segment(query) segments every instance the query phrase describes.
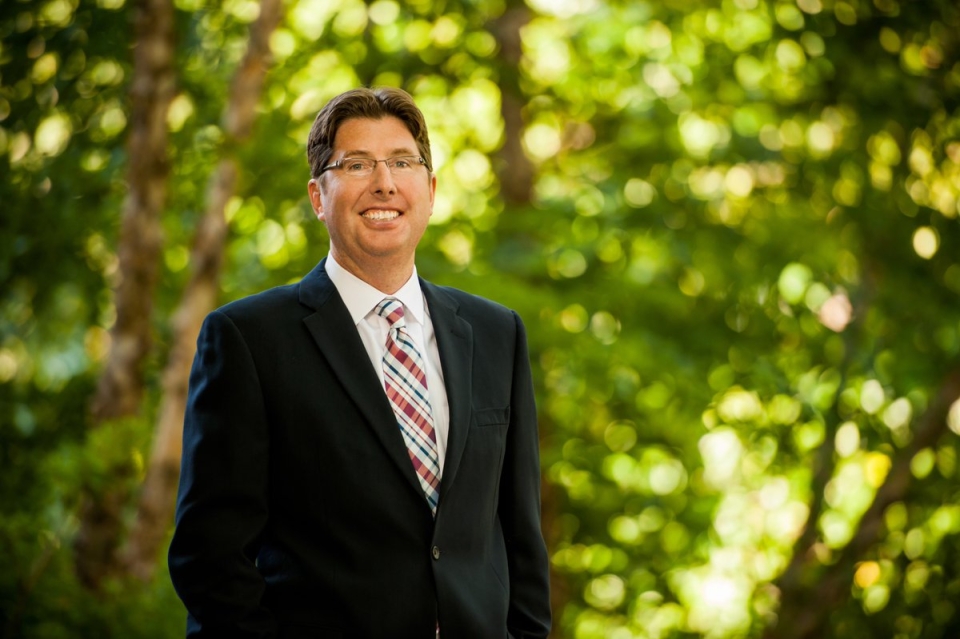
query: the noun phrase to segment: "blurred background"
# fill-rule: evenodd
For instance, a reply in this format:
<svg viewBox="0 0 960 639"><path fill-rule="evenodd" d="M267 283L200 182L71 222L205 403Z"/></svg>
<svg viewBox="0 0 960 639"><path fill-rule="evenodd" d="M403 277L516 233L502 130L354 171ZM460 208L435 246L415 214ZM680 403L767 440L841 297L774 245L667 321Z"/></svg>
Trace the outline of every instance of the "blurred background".
<svg viewBox="0 0 960 639"><path fill-rule="evenodd" d="M435 211L417 259L421 275L513 306L527 323L541 420L544 531L551 555L555 638L958 638L960 632L960 9L954 0L375 0L1 0L0 31L0 637L32 638L182 638L185 613L168 580L165 554L172 526L186 380L200 320L222 302L301 278L327 252L327 236L307 204L304 144L314 114L331 96L360 85L399 85L413 94L428 120L439 183Z"/></svg>

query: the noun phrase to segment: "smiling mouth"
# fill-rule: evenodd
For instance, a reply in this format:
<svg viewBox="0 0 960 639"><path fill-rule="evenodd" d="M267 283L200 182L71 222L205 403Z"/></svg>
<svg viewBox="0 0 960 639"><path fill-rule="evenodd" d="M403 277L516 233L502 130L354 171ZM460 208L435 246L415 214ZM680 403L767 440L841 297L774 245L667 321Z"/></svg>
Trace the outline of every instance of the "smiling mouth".
<svg viewBox="0 0 960 639"><path fill-rule="evenodd" d="M389 221L398 218L401 214L398 210L384 210L372 209L364 212L362 216L367 219L377 221Z"/></svg>

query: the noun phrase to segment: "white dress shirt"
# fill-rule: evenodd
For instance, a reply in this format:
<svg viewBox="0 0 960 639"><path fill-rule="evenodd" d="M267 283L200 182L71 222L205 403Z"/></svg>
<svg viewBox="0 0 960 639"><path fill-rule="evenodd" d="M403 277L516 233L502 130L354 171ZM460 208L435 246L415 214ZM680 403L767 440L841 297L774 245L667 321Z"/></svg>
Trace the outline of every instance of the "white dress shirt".
<svg viewBox="0 0 960 639"><path fill-rule="evenodd" d="M396 298L403 304L406 328L424 361L432 417L436 434L440 469L442 473L449 430L449 409L435 333L419 282L416 267L408 281L392 295L384 293L352 274L337 263L332 255L328 255L325 265L327 273L347 307L383 390L384 384L382 361L390 328L387 320L376 313L375 308L386 297Z"/></svg>

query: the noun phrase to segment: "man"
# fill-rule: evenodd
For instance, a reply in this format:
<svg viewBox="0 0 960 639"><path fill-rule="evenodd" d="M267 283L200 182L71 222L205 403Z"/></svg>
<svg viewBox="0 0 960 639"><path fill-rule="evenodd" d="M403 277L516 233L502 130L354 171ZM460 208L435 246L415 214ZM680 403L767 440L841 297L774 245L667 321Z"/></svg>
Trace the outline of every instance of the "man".
<svg viewBox="0 0 960 639"><path fill-rule="evenodd" d="M201 331L190 382L176 528L168 558L173 582L188 611L188 637L485 639L546 637L550 624L546 553L540 529L539 463L536 418L524 330L517 314L489 301L418 279L414 253L431 214L436 184L425 122L409 95L399 89L360 89L337 96L319 113L310 133L307 151L312 177L307 188L313 208L330 233L330 254L298 284L277 288L230 304L208 315Z"/></svg>

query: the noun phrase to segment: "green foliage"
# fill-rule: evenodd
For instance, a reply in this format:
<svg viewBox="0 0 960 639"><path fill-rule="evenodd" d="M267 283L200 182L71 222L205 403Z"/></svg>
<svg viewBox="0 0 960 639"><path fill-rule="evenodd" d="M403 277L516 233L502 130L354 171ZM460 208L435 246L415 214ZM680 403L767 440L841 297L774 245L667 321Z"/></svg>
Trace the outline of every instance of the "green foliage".
<svg viewBox="0 0 960 639"><path fill-rule="evenodd" d="M43 547L38 556L45 559L48 552L51 558L50 564L34 566L39 578L33 586L35 591L27 595L20 594L3 599L7 610L21 615L19 622L23 636L39 639L72 639L76 637L102 637L106 638L141 637L145 639L157 639L184 636L185 624L182 608L168 579L159 579L149 585L110 581L96 594L85 590L76 582L69 553L59 547L47 545ZM49 539L39 543L52 544Z"/></svg>
<svg viewBox="0 0 960 639"><path fill-rule="evenodd" d="M836 602L825 636L941 637L957 633L960 583L959 407L952 412L951 431L911 458L909 493L883 510L879 540L853 559L843 555L900 451L907 449L960 352L960 11L949 0L751 0L643 2L532 2L519 69L504 63L495 22L513 2L296 1L271 41L276 64L268 77L253 139L239 153L241 183L231 204L222 301L299 278L325 253L326 235L306 204L304 142L314 112L331 96L359 84L400 84L416 95L430 126L439 183L435 214L417 259L421 274L516 307L527 323L542 420L546 528L555 573L561 637L758 637L783 605L777 586L812 512L814 578L842 571L848 600ZM69 554L80 486L103 486L119 479L97 471L121 460L137 479L151 430L146 418L88 433L84 408L106 349L126 148L131 6L116 0L15 3L0 18L0 191L4 231L0 236L0 564L0 626L22 628L24 636L180 636L183 614L161 570L152 585L112 584L106 598L86 594L72 576ZM171 165L161 283L156 306L157 354L147 367L151 386L144 416L153 414L172 313L189 274L189 250L209 179L225 150L220 118L256 3L178 0L178 95L170 109ZM516 77L523 92L524 148L537 169L533 203L507 207L498 193L504 137L501 86Z"/></svg>
<svg viewBox="0 0 960 639"><path fill-rule="evenodd" d="M148 584L131 584L124 581L112 580L98 593L88 592L77 583L70 547L77 530L83 495L99 495L108 490L131 496L144 477L144 457L147 453L153 425L145 419L127 419L103 424L86 436L52 416L37 421L46 426L58 425L63 429L49 436L3 433L11 459L4 472L3 525L0 529L0 558L8 568L0 579L0 598L4 603L0 624L12 636L51 637L99 636L108 637L171 637L183 632L181 614L172 623L169 610L180 608L168 579L160 579ZM81 400L73 412L82 418L86 410ZM83 399L91 393L86 388Z"/></svg>

